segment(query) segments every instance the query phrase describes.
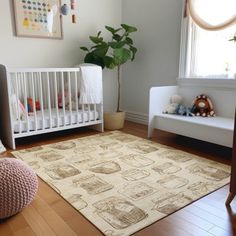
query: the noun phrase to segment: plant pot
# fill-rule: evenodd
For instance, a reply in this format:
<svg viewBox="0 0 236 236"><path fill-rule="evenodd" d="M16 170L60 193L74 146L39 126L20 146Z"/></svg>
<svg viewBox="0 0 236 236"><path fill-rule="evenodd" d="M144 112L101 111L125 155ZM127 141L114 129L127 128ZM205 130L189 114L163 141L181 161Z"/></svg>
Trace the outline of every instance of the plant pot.
<svg viewBox="0 0 236 236"><path fill-rule="evenodd" d="M122 129L124 125L125 116L125 112L105 112L104 115L104 125L105 129L112 130Z"/></svg>

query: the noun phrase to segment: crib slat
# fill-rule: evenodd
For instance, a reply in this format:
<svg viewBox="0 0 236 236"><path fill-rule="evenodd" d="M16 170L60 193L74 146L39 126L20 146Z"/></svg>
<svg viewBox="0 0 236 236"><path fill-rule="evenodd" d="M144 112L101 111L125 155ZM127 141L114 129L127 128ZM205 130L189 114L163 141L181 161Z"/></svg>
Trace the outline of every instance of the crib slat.
<svg viewBox="0 0 236 236"><path fill-rule="evenodd" d="M34 118L35 124L35 128L36 132L38 128L38 120L37 116L36 107L35 102L36 104L35 89L34 78L34 74L35 73L31 72L31 76L32 88L32 94L33 108Z"/></svg>
<svg viewBox="0 0 236 236"><path fill-rule="evenodd" d="M69 105L70 119L70 126L72 123L72 104L71 89L71 79L70 72L66 73L68 74L68 86L69 100Z"/></svg>
<svg viewBox="0 0 236 236"><path fill-rule="evenodd" d="M19 133L23 132L22 131L22 127L21 118L19 103L19 85L18 83L20 78L19 73L16 73L15 82L15 86L16 92L15 90L16 94L15 93L16 97L16 106L17 110L16 108L17 115L16 113L16 118L18 122L16 123L19 123Z"/></svg>
<svg viewBox="0 0 236 236"><path fill-rule="evenodd" d="M51 103L50 89L49 76L49 72L47 72L46 75L47 85L48 95L47 100L48 98L48 103L49 117L49 123L51 129L52 127L52 118Z"/></svg>
<svg viewBox="0 0 236 236"><path fill-rule="evenodd" d="M65 104L65 98L64 83L64 75L62 71L61 73L61 83L62 95L63 113L64 126L66 126L66 119Z"/></svg>
<svg viewBox="0 0 236 236"><path fill-rule="evenodd" d="M77 125L79 122L79 118L78 103L78 98L79 100L78 95L78 73L76 72L74 73L75 77L75 101L76 111Z"/></svg>
<svg viewBox="0 0 236 236"><path fill-rule="evenodd" d="M89 123L91 119L90 112L91 111L90 104L88 104L88 121Z"/></svg>
<svg viewBox="0 0 236 236"><path fill-rule="evenodd" d="M83 103L82 106L82 123L86 122L85 121L85 114L84 116L85 112L85 107Z"/></svg>
<svg viewBox="0 0 236 236"><path fill-rule="evenodd" d="M97 107L96 109L96 104L94 104L94 122L96 119L96 113Z"/></svg>
<svg viewBox="0 0 236 236"><path fill-rule="evenodd" d="M40 102L41 113L42 119L42 128L44 131L45 127L45 123L44 108L43 94L42 81L42 77L41 72L38 72L39 84Z"/></svg>
<svg viewBox="0 0 236 236"><path fill-rule="evenodd" d="M58 92L57 85L56 72L53 73L54 80L55 94L55 99L56 113L57 126L58 128L60 124L59 123L59 111L58 107L59 109L58 100Z"/></svg>
<svg viewBox="0 0 236 236"><path fill-rule="evenodd" d="M29 124L30 126L29 121L29 117L28 104L27 100L28 96L26 80L26 73L23 73L23 79L24 95L24 104L26 112L26 123L27 121L26 126L27 132L29 132Z"/></svg>

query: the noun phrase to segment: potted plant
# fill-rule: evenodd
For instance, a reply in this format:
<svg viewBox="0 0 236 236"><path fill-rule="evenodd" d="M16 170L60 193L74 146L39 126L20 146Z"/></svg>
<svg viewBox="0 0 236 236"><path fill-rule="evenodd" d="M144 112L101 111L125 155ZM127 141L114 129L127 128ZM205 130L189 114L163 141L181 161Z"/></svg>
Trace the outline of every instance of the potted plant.
<svg viewBox="0 0 236 236"><path fill-rule="evenodd" d="M116 112L104 113L104 120L105 128L111 130L123 128L124 121L125 117L125 113L120 110L120 100L121 92L120 87L121 73L121 65L125 63L129 60L134 61L137 50L134 46L133 41L129 35L137 31L137 27L130 26L125 24L121 24L121 28L114 28L109 26L105 26L106 30L108 30L111 34L111 39L106 42L101 35L101 31L98 32L96 36L90 36L89 38L93 44L90 48L84 47L80 47L86 54L84 60L85 63L91 63L96 64L104 68L113 69L117 68L117 74L118 92Z"/></svg>

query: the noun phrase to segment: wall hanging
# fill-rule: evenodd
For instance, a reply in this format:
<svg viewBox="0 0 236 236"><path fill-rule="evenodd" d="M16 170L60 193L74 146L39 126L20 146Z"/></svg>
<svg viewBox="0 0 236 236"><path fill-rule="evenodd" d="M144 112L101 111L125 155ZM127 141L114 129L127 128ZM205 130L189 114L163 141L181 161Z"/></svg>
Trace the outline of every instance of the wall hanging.
<svg viewBox="0 0 236 236"><path fill-rule="evenodd" d="M72 23L76 23L77 22L77 18L73 11L76 9L76 0L70 0L70 8L68 4L63 4L61 7L61 14L66 16L67 15L69 14L70 10L71 10Z"/></svg>
<svg viewBox="0 0 236 236"><path fill-rule="evenodd" d="M16 34L17 36L28 37L52 38L55 39L62 39L63 35L62 29L61 14L60 10L61 8L61 0L14 0L14 10L15 16Z"/></svg>

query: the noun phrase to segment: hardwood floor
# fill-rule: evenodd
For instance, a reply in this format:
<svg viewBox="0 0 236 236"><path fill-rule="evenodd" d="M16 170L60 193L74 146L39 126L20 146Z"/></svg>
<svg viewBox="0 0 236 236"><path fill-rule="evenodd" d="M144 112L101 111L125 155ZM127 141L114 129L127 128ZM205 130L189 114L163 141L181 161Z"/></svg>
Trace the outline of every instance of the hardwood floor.
<svg viewBox="0 0 236 236"><path fill-rule="evenodd" d="M35 199L29 206L20 213L0 223L0 236L29 236L33 235L46 236L51 236L55 235L68 236L78 235L83 236L97 236L102 234L99 230L65 201L51 188L41 180L39 180L39 190ZM236 199L232 201L231 208L226 208L225 203L228 193L228 185L210 194L169 216L134 234L136 236L183 236L187 235L206 236L210 236L214 235L221 236L236 235ZM223 163L230 164L231 158L231 149L175 135L160 131L156 131L154 136L153 141L161 143ZM57 133L27 138L18 142L17 146L18 150L23 148L76 138L94 134L98 132L84 128L61 133ZM125 127L123 131L143 138L147 138L147 128L146 126L130 122L126 122ZM1 156L7 156L11 155L9 151Z"/></svg>

